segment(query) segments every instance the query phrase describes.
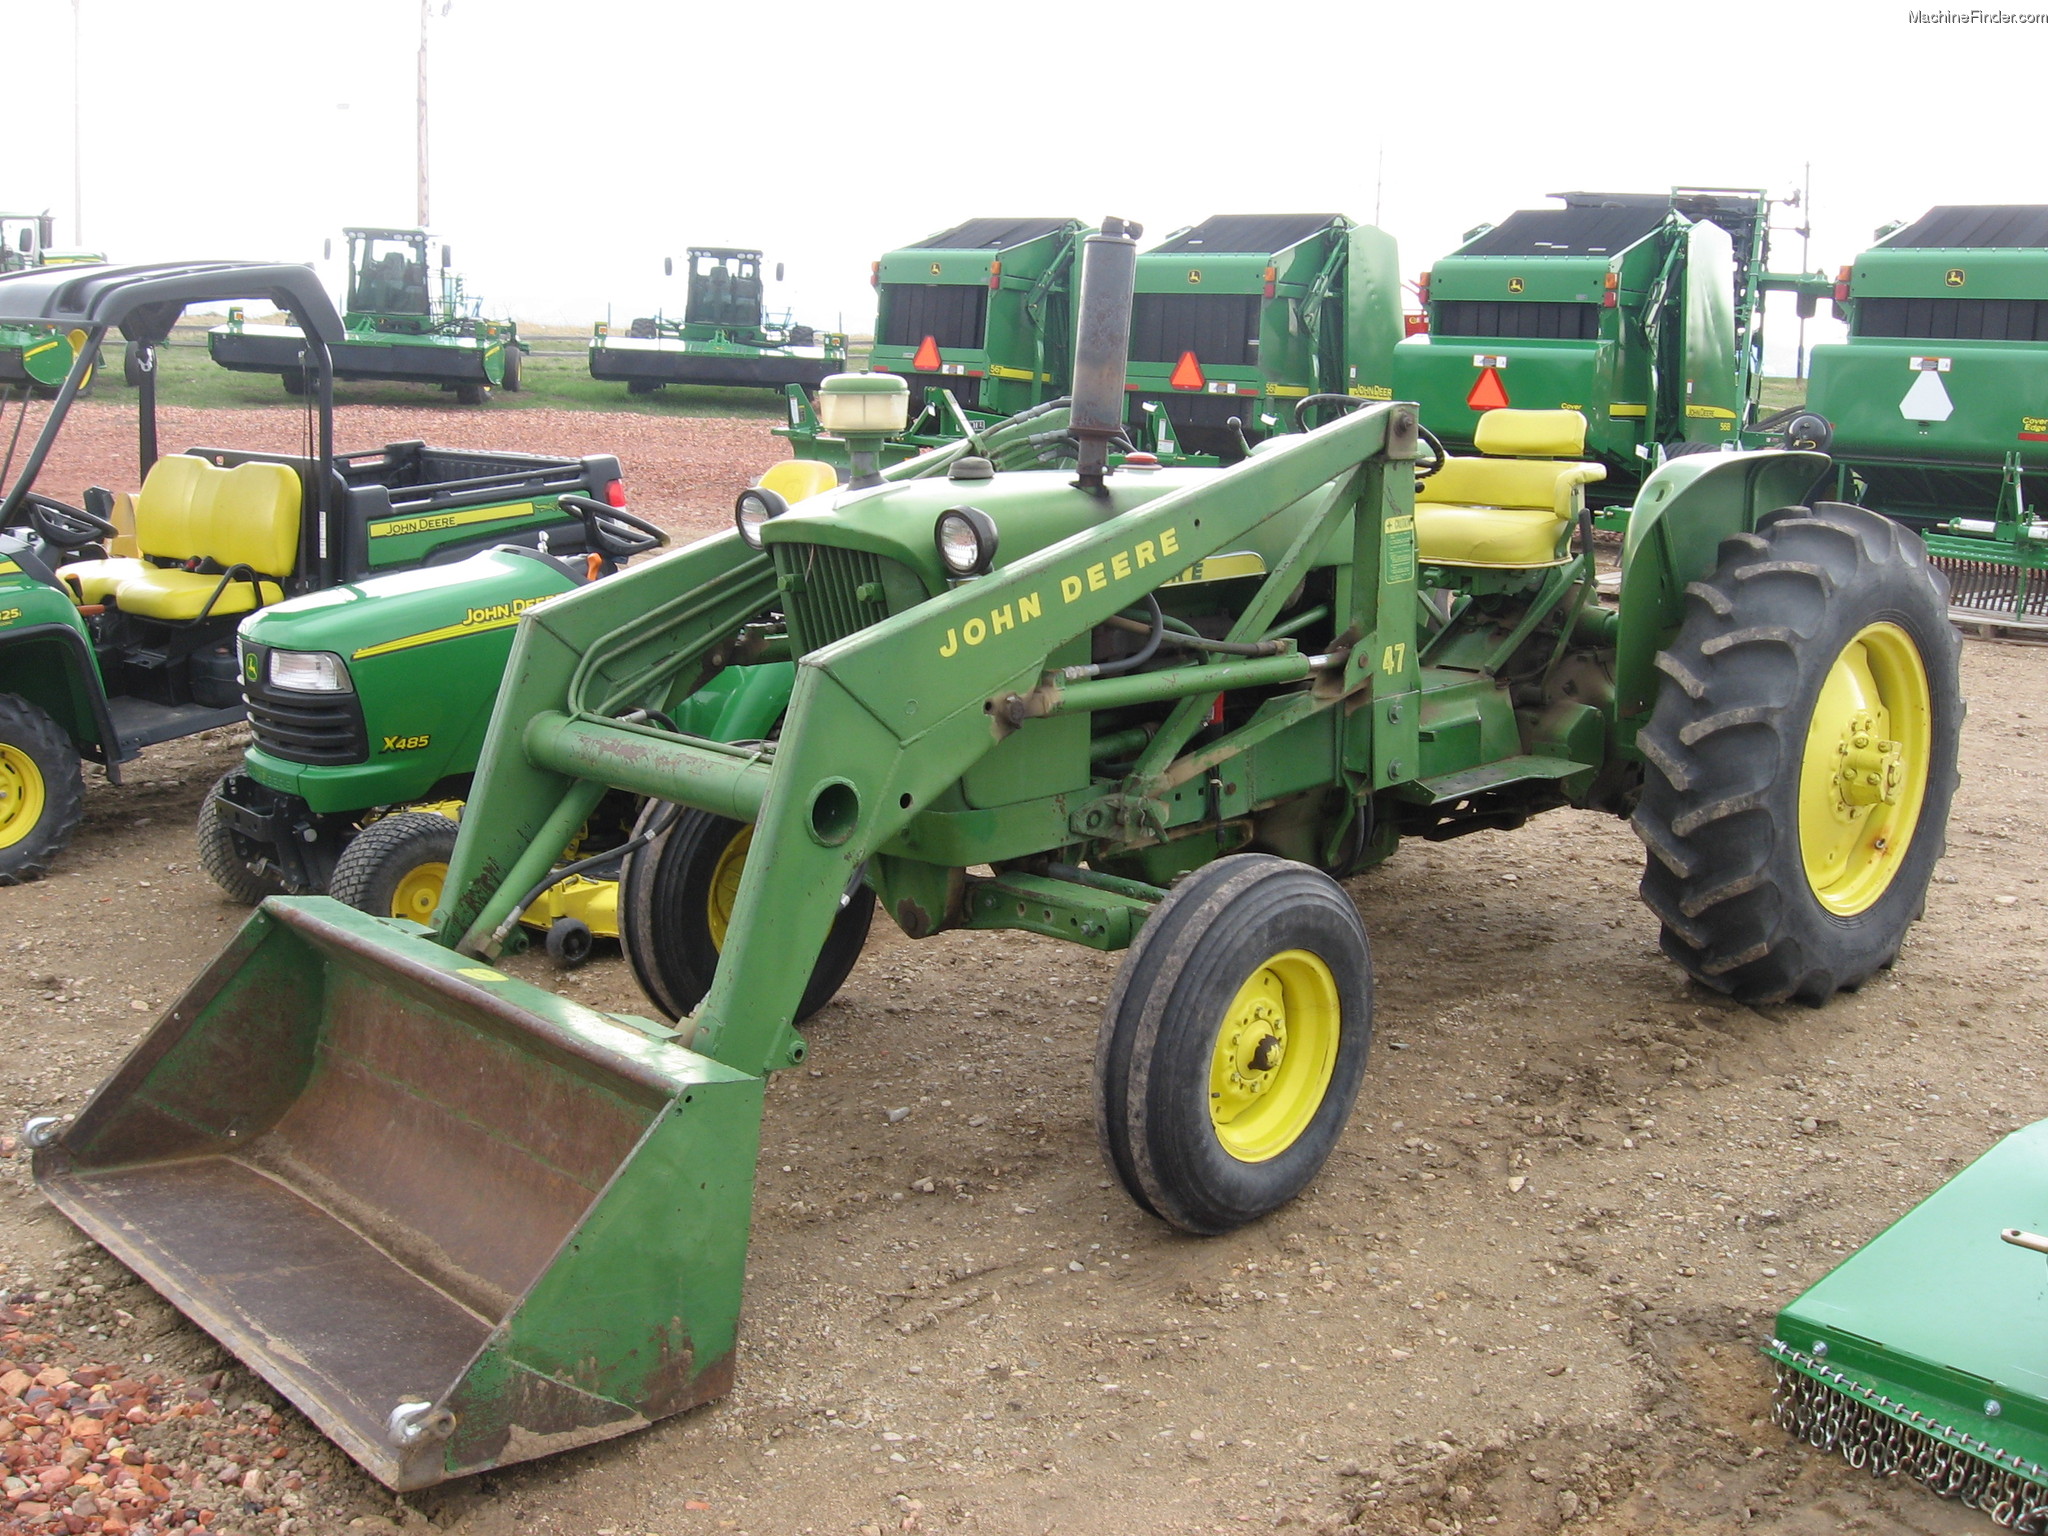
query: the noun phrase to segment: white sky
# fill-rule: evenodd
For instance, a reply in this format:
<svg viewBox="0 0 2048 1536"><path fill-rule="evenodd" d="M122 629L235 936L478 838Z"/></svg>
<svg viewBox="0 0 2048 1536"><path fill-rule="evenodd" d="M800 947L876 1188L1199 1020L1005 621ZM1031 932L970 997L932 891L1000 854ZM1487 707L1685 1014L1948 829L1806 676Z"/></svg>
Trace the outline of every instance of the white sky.
<svg viewBox="0 0 2048 1536"><path fill-rule="evenodd" d="M1337 211L1371 221L1377 157L1386 156L1380 214L1411 278L1477 225L1564 189L1653 191L1678 183L1793 189L1812 162L1812 266L1832 271L1868 244L1873 227L1940 203L2048 201L2037 150L2048 26L1909 25L1909 4L1844 0L1759 7L1607 0L1258 2L1079 0L919 5L781 0L459 0L432 21L432 216L474 289L520 318L573 323L644 312L665 296L659 260L691 243L758 245L790 275L770 297L816 325L867 328L872 257L971 215L1124 215L1158 235L1216 212ZM413 222L417 0L76 0L82 8L84 242L122 260L215 256L311 259L342 224ZM59 214L59 244L74 243L70 4L19 0L8 8L8 52L27 97L0 179L0 207ZM1788 303L1770 340L1774 365L1788 368L1794 328ZM1780 234L1772 266L1797 267L1798 239Z"/></svg>

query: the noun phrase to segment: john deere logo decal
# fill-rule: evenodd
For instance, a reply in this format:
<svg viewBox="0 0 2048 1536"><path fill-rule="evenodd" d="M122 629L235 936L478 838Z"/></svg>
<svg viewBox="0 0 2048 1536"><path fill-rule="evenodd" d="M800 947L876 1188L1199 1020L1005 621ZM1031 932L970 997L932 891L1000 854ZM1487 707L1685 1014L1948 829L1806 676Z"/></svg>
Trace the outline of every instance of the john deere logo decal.
<svg viewBox="0 0 2048 1536"><path fill-rule="evenodd" d="M941 276L941 264L937 262L930 263L930 275L935 276Z"/></svg>
<svg viewBox="0 0 2048 1536"><path fill-rule="evenodd" d="M1198 269L1189 269L1186 280L1190 285L1199 285L1202 281L1202 272Z"/></svg>
<svg viewBox="0 0 2048 1536"><path fill-rule="evenodd" d="M1519 277L1511 277L1508 281L1508 291L1512 294L1520 294L1524 292L1525 285L1523 279Z"/></svg>
<svg viewBox="0 0 2048 1536"><path fill-rule="evenodd" d="M1965 270L1960 268L1950 268L1945 274L1945 282L1947 286L1958 287L1965 286Z"/></svg>
<svg viewBox="0 0 2048 1536"><path fill-rule="evenodd" d="M258 680L260 668L260 657L253 652L244 657L244 672L246 680L252 684Z"/></svg>

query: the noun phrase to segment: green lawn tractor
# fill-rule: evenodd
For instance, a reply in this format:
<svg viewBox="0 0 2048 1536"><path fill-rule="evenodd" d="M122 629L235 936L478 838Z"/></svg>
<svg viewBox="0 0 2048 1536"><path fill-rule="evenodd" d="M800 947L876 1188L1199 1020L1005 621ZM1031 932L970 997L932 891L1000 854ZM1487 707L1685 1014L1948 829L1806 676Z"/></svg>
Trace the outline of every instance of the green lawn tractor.
<svg viewBox="0 0 2048 1536"><path fill-rule="evenodd" d="M669 383L731 387L780 389L813 387L846 365L846 336L795 323L787 311L773 316L765 309L762 256L758 250L731 248L690 248L686 255L687 294L683 319L677 321L660 314L633 319L627 336L614 335L608 321L594 327L588 367L595 380L625 382L630 394L651 394ZM775 281L783 280L783 266L776 264Z"/></svg>
<svg viewBox="0 0 2048 1536"><path fill-rule="evenodd" d="M377 627L355 582L404 571L429 588L443 580L448 563L496 545L521 544L576 558L597 547L592 514L564 504L564 498L591 497L609 513L624 498L617 460L436 449L415 441L357 453L335 453L326 348L343 328L309 268L233 262L27 270L0 276L0 322L84 338L38 429L30 430L31 401L20 399L0 432L27 445L0 497L0 886L43 873L74 831L84 804L81 759L101 764L111 779L146 746L242 720L246 659L236 656L236 629L245 616L292 598L348 613L367 630ZM283 455L204 447L158 455L155 351L186 304L255 297L289 305L307 328L303 349L314 372L306 402L306 453ZM36 489L101 344L117 326L139 365L139 489L130 495L93 487L75 507ZM353 751L366 740L356 696L345 691L302 720L307 750ZM319 688L317 666L297 686Z"/></svg>
<svg viewBox="0 0 2048 1536"><path fill-rule="evenodd" d="M1401 335L1401 284L1395 244L1391 236L1337 214L1217 215L1174 235L1140 255L1131 330L1129 435L1134 445L1166 460L1208 464L1233 461L1255 440L1296 428L1296 404L1312 395L1391 400L1393 353Z"/></svg>
<svg viewBox="0 0 2048 1536"><path fill-rule="evenodd" d="M1505 446L1546 452L1430 460L1411 404L1369 401L1317 430L1272 437L1228 469L1112 462L1123 431L1137 232L1110 219L1084 252L1069 462L1009 471L956 445L882 475L874 461L908 414L902 380L842 375L820 390L861 467L852 483L793 502L764 488L741 493L733 529L559 596L523 615L431 927L381 921L326 898L271 897L77 1116L33 1123L34 1175L46 1197L275 1385L378 1478L400 1490L617 1435L721 1394L732 1380L765 1076L807 1059L800 1021L840 964L836 935L868 895L910 936L1010 928L1126 954L1094 1047L1094 1113L1111 1171L1139 1206L1189 1233L1226 1233L1278 1209L1319 1174L1366 1082L1373 965L1356 904L1337 881L1391 855L1402 836L1445 839L1570 805L1633 818L1648 848L1643 885L1671 957L1702 984L1753 1004L1823 1000L1894 963L1941 849L1955 776L1958 642L1918 541L1863 509L1802 502L1825 457L1777 450L1676 460L1647 480L1631 520L1616 607L1599 599L1572 413L1525 418ZM496 969L522 903L609 794L649 801L623 881L624 943L662 1021L593 1011ZM726 671L795 663L781 732L747 744L694 735L675 710Z"/></svg>
<svg viewBox="0 0 2048 1536"><path fill-rule="evenodd" d="M1937 206L1909 225L1891 230L1841 273L1835 302L1850 326L1847 342L1814 347L1807 405L1831 426L1837 494L1920 528L1950 584L1955 617L1961 622L2026 630L2048 630L2048 528L2031 478L2048 471L2048 206Z"/></svg>
<svg viewBox="0 0 2048 1536"><path fill-rule="evenodd" d="M1764 291L1787 288L1808 313L1825 283L1816 278L1769 274L1769 198L1755 190L1678 188L1669 194L1556 193L1563 207L1517 211L1500 225L1483 225L1421 278L1427 329L1395 350L1395 393L1421 404L1425 422L1453 447L1468 447L1483 413L1504 407L1577 410L1588 418L1587 453L1609 471L1590 498L1612 527L1647 475L1666 457L1778 441L1814 447L1813 422L1758 421Z"/></svg>
<svg viewBox="0 0 2048 1536"><path fill-rule="evenodd" d="M0 392L23 387L50 394L62 385L85 338L82 332L58 332L45 327L0 323ZM105 261L102 253L53 250L54 219L48 214L0 214L0 274L49 266L70 266Z"/></svg>
<svg viewBox="0 0 2048 1536"><path fill-rule="evenodd" d="M515 393L521 388L522 356L531 348L518 337L515 321L483 317L480 302L466 293L462 277L452 269L452 249L439 244L438 268L430 260L437 243L417 229L348 228L349 273L344 337L329 345L333 378L436 384L466 405L483 404L493 386ZM227 324L210 329L207 342L214 362L233 371L276 374L289 394L304 395L311 377L302 316L292 325L250 324L236 308Z"/></svg>
<svg viewBox="0 0 2048 1536"><path fill-rule="evenodd" d="M2048 1121L2012 1133L1782 1310L1765 1351L1778 1365L1773 1417L1788 1433L1879 1477L1903 1476L1985 1512L2000 1526L2028 1533L2048 1527L2048 1260Z"/></svg>

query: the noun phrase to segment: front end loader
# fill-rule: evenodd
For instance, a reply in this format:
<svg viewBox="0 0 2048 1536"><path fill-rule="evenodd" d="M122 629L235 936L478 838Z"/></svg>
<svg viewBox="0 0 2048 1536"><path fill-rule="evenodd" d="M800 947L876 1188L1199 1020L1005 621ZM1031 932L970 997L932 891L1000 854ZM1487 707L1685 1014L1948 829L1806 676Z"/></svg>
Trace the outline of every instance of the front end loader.
<svg viewBox="0 0 2048 1536"><path fill-rule="evenodd" d="M806 1059L802 1017L845 978L869 901L911 936L1010 928L1126 953L1096 1040L1094 1106L1105 1159L1136 1204L1188 1233L1226 1233L1280 1208L1319 1175L1367 1078L1374 990L1367 934L1340 880L1389 857L1403 836L1445 839L1570 805L1632 818L1648 849L1643 887L1672 957L1702 984L1754 1004L1823 1000L1895 961L1938 857L1955 778L1957 641L1917 542L1861 510L1800 502L1827 462L1806 452L1703 456L1664 467L1637 499L1616 607L1598 596L1575 413L1497 413L1473 457L1431 460L1410 404L1371 401L1315 431L1278 436L1226 470L1120 456L1137 232L1114 219L1085 244L1067 463L1017 471L954 449L876 473L881 444L908 415L902 380L869 373L828 381L820 410L859 468L853 482L794 502L764 487L741 494L732 529L552 600L523 616L431 930L369 918L319 898L272 898L74 1120L36 1123L35 1179L50 1200L249 1363L391 1487L417 1486L614 1435L718 1394L731 1378L764 1077ZM650 802L622 883L626 951L661 1020L593 1012L496 969L521 904L603 797L623 790ZM772 741L726 743L689 731L673 711L723 670L795 662L788 714Z"/></svg>

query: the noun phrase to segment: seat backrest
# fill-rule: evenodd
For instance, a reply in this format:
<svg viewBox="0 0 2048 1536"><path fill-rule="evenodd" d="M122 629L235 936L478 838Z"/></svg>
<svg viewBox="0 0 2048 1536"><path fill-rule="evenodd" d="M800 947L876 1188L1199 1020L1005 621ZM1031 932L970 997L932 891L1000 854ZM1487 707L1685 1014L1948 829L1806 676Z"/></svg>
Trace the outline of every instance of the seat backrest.
<svg viewBox="0 0 2048 1536"><path fill-rule="evenodd" d="M1481 413L1474 431L1474 446L1481 455L1496 456L1577 459L1584 453L1587 424L1584 414L1575 410L1539 410L1504 407Z"/></svg>
<svg viewBox="0 0 2048 1536"><path fill-rule="evenodd" d="M1563 517L1575 511L1574 498L1578 485L1604 477L1604 466L1547 460L1500 458L1449 458L1436 473L1417 482L1416 504L1446 503L1546 510Z"/></svg>
<svg viewBox="0 0 2048 1536"><path fill-rule="evenodd" d="M246 565L264 576L285 577L295 573L300 526L301 482L297 473L283 464L251 462L225 470L191 455L165 455L153 465L135 502L136 542L144 555L171 560L211 559L224 566Z"/></svg>

